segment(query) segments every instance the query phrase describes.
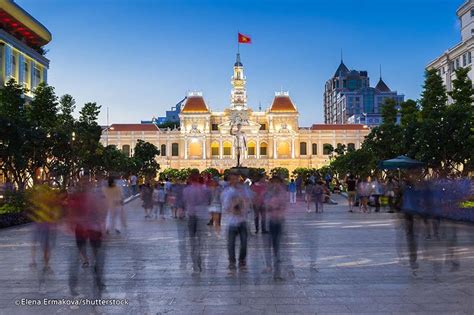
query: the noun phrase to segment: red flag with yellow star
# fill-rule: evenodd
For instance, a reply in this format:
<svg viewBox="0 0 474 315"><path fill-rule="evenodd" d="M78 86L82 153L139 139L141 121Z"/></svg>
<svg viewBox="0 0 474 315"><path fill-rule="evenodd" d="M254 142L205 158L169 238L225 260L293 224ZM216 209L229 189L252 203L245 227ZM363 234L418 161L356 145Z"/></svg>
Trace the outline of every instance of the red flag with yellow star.
<svg viewBox="0 0 474 315"><path fill-rule="evenodd" d="M248 36L244 35L240 33L238 33L238 43L246 44L250 44L251 42L251 38Z"/></svg>

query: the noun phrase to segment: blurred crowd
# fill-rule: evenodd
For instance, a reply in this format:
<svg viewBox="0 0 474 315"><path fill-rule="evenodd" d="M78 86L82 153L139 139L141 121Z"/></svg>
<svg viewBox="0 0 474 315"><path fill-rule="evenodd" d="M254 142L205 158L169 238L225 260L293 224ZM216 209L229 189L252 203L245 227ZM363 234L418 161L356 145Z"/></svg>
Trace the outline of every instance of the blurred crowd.
<svg viewBox="0 0 474 315"><path fill-rule="evenodd" d="M185 180L146 181L139 185L137 177L133 175L128 179L112 176L93 179L86 173L76 185L67 191L60 191L45 184L35 185L28 193L30 219L34 222L32 257L31 266L40 270L43 276L51 273L50 258L58 232L69 234L73 249L69 263L68 283L71 294L77 296L81 268L91 270L91 285L95 296L100 297L105 287L104 271L107 235L113 234L120 237L128 227L123 203L134 198L139 198L144 211L144 221L173 219L178 229L178 247L185 269L188 256L192 264L193 275L199 275L203 270L205 257L210 255L208 244L225 238L227 249L228 271L231 275L247 271L247 253L249 237L252 231L256 234L261 233L264 244L262 255L265 261L264 273L271 273L275 280L283 280L282 263L286 258L282 250L282 239L285 233L285 220L287 213L294 209L298 198L305 203L308 212L324 212L324 204L335 204L332 195L346 191L350 212L370 212L371 205L376 213L386 204L390 211L401 210L400 223L403 233L397 244L405 244L408 259L413 270L417 270L420 236L425 245L427 240L438 241L437 254L446 256L454 271L460 265L456 258L457 234L456 227L443 221L447 213L454 213L459 202L472 195L472 180L425 180L410 173L401 180L393 177L383 178L358 178L349 174L342 183L333 178L313 175L303 181L301 177L294 178L287 182L278 176L269 177L262 173L249 177L236 171L228 173L223 177L214 177L208 174L193 173ZM41 257L42 268L38 268L37 256Z"/></svg>

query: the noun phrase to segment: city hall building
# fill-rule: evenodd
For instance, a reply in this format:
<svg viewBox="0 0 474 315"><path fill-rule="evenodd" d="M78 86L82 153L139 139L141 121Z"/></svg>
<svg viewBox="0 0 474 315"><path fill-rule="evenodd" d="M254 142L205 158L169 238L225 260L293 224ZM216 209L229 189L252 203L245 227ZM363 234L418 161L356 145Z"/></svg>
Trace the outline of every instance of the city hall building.
<svg viewBox="0 0 474 315"><path fill-rule="evenodd" d="M133 155L133 149L139 139L152 143L160 149L160 155L157 159L162 168L197 168L201 170L211 167L222 170L236 166L236 154L235 139L231 132L237 123L241 123L246 145L242 159L242 166L265 168L267 171L275 167L286 167L291 171L298 167L319 168L329 163L331 149L343 144L348 148L359 149L369 131L367 126L359 124L341 124L337 125L315 124L309 127L301 127L298 122L299 111L287 92L277 92L270 106L265 110L255 111L247 105L246 82L243 65L238 54L233 69L231 99L231 105L224 111L215 111L209 108L202 93L196 92L189 93L179 114L181 128L171 129L161 129L155 124L113 124L104 128L101 141L105 145L113 145L120 149L127 155Z"/></svg>

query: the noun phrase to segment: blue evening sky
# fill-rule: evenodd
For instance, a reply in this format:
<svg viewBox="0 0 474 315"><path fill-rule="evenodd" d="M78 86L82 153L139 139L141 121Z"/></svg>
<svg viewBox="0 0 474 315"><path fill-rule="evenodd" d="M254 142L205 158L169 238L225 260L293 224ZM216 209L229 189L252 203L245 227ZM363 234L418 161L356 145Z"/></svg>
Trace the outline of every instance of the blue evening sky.
<svg viewBox="0 0 474 315"><path fill-rule="evenodd" d="M325 81L333 75L340 61L340 50L344 51L344 61L349 68L369 71L372 86L378 82L380 64L382 64L384 80L391 88L405 94L407 98L419 99L425 65L444 51L458 42L460 38L458 21L455 12L464 0L285 0L241 0L237 1L199 0L15 0L47 27L53 35L47 56L51 61L48 84L56 87L58 95L69 93L75 97L79 107L86 101L95 101L104 107L99 122L106 123L105 107L110 107L110 122L135 122L161 115L191 90L201 90L211 109L222 110L228 106L230 97L230 81L237 45L237 30L252 37L253 44L241 46L242 61L245 67L249 105L256 110L260 102L264 108L270 105L275 91L287 90L300 111L300 125L306 126L323 120L323 93Z"/></svg>

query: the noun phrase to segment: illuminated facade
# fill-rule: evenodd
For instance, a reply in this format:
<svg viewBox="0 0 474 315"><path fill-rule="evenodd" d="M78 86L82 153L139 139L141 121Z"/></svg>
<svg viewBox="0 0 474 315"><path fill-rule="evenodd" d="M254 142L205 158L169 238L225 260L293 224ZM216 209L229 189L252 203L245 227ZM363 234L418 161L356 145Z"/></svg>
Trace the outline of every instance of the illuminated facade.
<svg viewBox="0 0 474 315"><path fill-rule="evenodd" d="M237 115L243 122L242 130L246 133L247 147L242 165L249 167L260 167L269 170L275 167L287 167L290 171L298 167L311 167L318 168L329 163L329 148L342 144L356 149L360 147L369 130L365 125L332 125L316 124L310 127L300 127L298 122L299 112L287 92L277 92L271 105L265 111L254 111L247 105L246 80L244 68L239 55L233 67L232 86L230 104L225 111L213 111L208 107L202 94L194 91L188 95L180 114L180 128L173 130L161 130L153 124L114 124L104 130L101 141L105 145L114 145L129 155L133 154L133 149L138 139L153 143L161 150L158 160L162 168L197 168L201 170L210 167L222 170L236 166L236 153L233 137L230 133L231 123Z"/></svg>
<svg viewBox="0 0 474 315"><path fill-rule="evenodd" d="M41 82L47 82L47 73L49 66L49 61L44 55L45 53L44 46L51 41L51 33L40 23L20 7L13 0L0 0L0 80L2 85L12 78L29 90L26 94L27 98L32 96L32 90Z"/></svg>

